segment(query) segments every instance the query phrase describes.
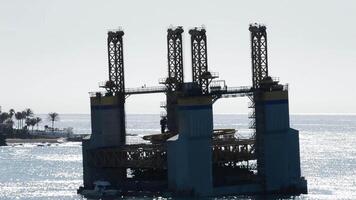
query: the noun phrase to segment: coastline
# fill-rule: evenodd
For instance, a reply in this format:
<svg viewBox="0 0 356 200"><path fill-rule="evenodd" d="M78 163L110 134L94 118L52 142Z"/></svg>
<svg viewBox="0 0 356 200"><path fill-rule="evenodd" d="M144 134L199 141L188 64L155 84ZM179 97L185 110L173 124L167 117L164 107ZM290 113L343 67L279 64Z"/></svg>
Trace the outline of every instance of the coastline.
<svg viewBox="0 0 356 200"><path fill-rule="evenodd" d="M6 139L6 141L7 144L20 143L62 143L66 141L62 138L55 138L51 139L47 138L29 139L14 138L10 138Z"/></svg>

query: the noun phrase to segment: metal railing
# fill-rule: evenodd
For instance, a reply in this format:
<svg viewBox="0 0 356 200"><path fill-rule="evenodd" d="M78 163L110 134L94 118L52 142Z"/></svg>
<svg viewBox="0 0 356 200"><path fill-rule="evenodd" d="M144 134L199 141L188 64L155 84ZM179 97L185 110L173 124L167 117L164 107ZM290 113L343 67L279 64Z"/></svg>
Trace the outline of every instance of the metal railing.
<svg viewBox="0 0 356 200"><path fill-rule="evenodd" d="M223 82L223 85L221 85L220 86L219 81L215 82L214 83L214 84L210 86L210 92L213 94L218 93L223 95L224 94L232 94L237 93L235 94L242 93L248 93L252 92L252 88L249 86L231 87L226 87L226 86Z"/></svg>
<svg viewBox="0 0 356 200"><path fill-rule="evenodd" d="M139 94L158 93L163 93L167 91L167 89L165 86L161 86L147 87L141 86L143 87L131 88L127 88L125 89L125 93L126 95ZM89 96L92 97L98 96L99 95L104 96L108 93L105 91L92 91L94 92L89 92Z"/></svg>
<svg viewBox="0 0 356 200"><path fill-rule="evenodd" d="M166 77L164 78L159 78L158 81L159 84L166 84L167 77L166 79Z"/></svg>
<svg viewBox="0 0 356 200"><path fill-rule="evenodd" d="M102 82L98 82L98 86L101 87L105 87L107 82L108 81L100 81Z"/></svg>
<svg viewBox="0 0 356 200"><path fill-rule="evenodd" d="M226 88L225 80L215 80L213 81L209 84L209 86L210 90L214 90L219 89L219 90L223 89L227 89Z"/></svg>
<svg viewBox="0 0 356 200"><path fill-rule="evenodd" d="M234 92L238 93L251 92L252 90L253 89L249 86L241 86L239 87L227 87L226 92L231 93L236 93Z"/></svg>
<svg viewBox="0 0 356 200"><path fill-rule="evenodd" d="M129 94L127 95L134 94L139 94L156 93L162 93L166 92L167 88L164 86L159 86L149 87L141 86L143 87L133 88L126 88L125 90L125 94Z"/></svg>
<svg viewBox="0 0 356 200"><path fill-rule="evenodd" d="M271 77L271 79L275 82L279 82L280 81L280 77Z"/></svg>
<svg viewBox="0 0 356 200"><path fill-rule="evenodd" d="M283 86L283 91L288 91L289 90L289 86L290 85L286 84L284 85Z"/></svg>
<svg viewBox="0 0 356 200"><path fill-rule="evenodd" d="M104 91L97 91L93 92L89 92L89 96L91 97L95 97L99 95L100 96L105 96L106 92Z"/></svg>
<svg viewBox="0 0 356 200"><path fill-rule="evenodd" d="M219 97L224 98L233 98L240 97L244 97L249 95L249 93L239 93L237 94L223 94Z"/></svg>
<svg viewBox="0 0 356 200"><path fill-rule="evenodd" d="M213 79L214 78L218 78L219 77L219 73L217 72L210 72L210 73Z"/></svg>

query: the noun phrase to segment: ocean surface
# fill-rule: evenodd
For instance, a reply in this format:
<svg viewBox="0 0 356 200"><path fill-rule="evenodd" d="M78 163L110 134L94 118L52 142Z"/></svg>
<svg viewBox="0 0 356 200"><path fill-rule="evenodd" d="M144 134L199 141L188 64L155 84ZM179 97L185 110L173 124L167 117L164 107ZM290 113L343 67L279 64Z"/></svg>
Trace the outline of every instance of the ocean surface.
<svg viewBox="0 0 356 200"><path fill-rule="evenodd" d="M303 176L308 180L309 194L296 197L291 197L286 199L356 199L356 115L291 115L291 127L300 130L301 167ZM76 190L82 183L82 172L81 143L70 142L69 143L55 144L40 146L36 144L11 145L6 147L0 147L0 200L34 200L61 199L65 200L86 199L76 194ZM127 139L129 143L142 142L142 136L146 134L159 133L159 115L127 115L127 132L137 136L128 136ZM214 115L214 128L236 128L240 137L247 137L250 133L248 126L249 120L246 115ZM61 120L54 126L61 127L73 127L76 133L90 133L90 115L61 115ZM265 197L251 197L229 196L210 199L265 199ZM129 199L142 199L130 197Z"/></svg>

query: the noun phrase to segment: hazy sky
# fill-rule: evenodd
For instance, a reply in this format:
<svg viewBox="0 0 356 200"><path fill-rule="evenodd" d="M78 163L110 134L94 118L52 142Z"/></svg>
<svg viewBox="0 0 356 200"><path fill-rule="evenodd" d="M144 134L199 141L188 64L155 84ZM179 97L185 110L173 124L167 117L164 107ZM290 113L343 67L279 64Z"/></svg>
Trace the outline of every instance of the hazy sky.
<svg viewBox="0 0 356 200"><path fill-rule="evenodd" d="M144 85L158 85L158 79L167 75L166 45L166 29L171 24L184 26L185 81L191 81L190 50L188 28L205 24L207 30L208 42L208 59L210 71L219 72L221 79L226 79L228 86L251 85L251 68L248 23L259 22L266 24L268 33L269 71L271 76L280 77L281 82L290 84L290 109L292 113L356 113L356 93L354 89L356 69L356 1L330 1L320 0L310 1L306 0L292 1L200 1L187 0L173 1L164 0L156 1L116 1L60 0L56 1L38 0L0 0L0 104L5 111L11 108L18 110L29 106L37 113L45 113L55 111L61 113L90 113L88 92L98 90L98 82L107 79L107 62L106 31L121 26L125 30L124 42L125 78L127 88ZM127 113L160 113L159 103L164 100L164 95L153 94L129 97L126 105ZM214 106L214 113L247 113L247 98L220 99Z"/></svg>

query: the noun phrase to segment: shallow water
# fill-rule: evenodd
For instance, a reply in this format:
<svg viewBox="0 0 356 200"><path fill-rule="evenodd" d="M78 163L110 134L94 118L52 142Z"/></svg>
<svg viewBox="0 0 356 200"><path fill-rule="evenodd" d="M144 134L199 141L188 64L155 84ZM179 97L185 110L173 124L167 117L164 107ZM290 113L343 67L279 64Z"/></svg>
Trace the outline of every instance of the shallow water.
<svg viewBox="0 0 356 200"><path fill-rule="evenodd" d="M301 199L356 199L356 116L348 115L292 115L291 120L291 127L300 130L300 138L302 173L308 181L309 194L290 198ZM61 144L52 144L48 146L37 146L37 144L30 144L0 147L0 200L11 200L15 199L28 200L64 199L66 200L85 199L76 194L76 190L82 183L81 148L80 143L65 143ZM142 141L141 137L146 134L159 133L159 115L127 115L127 132L138 136L128 136L127 140L131 143ZM239 130L238 134L245 137L250 133L247 126L249 121L246 115L216 115L214 119L215 128L235 128ZM77 133L90 133L90 115L61 115L61 120L56 126L61 127L72 126ZM221 197L212 199L265 199L265 197ZM140 198L128 198L132 199L142 199Z"/></svg>

